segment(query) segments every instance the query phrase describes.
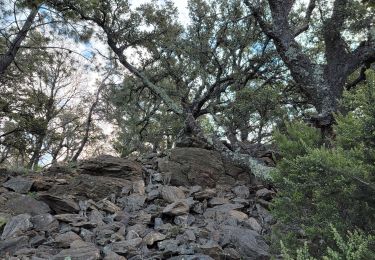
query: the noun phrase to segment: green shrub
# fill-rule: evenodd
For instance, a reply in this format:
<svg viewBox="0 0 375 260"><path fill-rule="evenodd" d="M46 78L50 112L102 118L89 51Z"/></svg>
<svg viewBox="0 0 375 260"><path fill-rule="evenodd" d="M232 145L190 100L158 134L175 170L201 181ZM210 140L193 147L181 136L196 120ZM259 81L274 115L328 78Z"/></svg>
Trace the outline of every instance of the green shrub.
<svg viewBox="0 0 375 260"><path fill-rule="evenodd" d="M326 147L323 143L318 130L298 122L287 125L286 130L275 134L275 138L283 158L279 163L273 177L279 191L278 196L274 201L273 212L279 223L274 231L274 243L278 243L281 238L288 249L295 250L299 248L300 255L304 253L303 241L309 241L306 245L314 257L322 257L326 253L326 248L335 246L340 234L352 233L353 239L358 237L355 230L359 230L365 234L374 234L375 219L375 84L374 77L368 83L352 93L345 93L342 106L346 111L346 115L337 115L337 124L334 128L336 135L331 147ZM335 224L335 233L331 232L331 223ZM363 259L361 258L335 258L332 254L333 259Z"/></svg>
<svg viewBox="0 0 375 260"><path fill-rule="evenodd" d="M323 251L323 255L321 258L324 260L352 260L371 259L375 259L374 252L371 251L370 247L374 242L374 237L370 235L366 235L356 229L354 232L348 232L344 239L335 228L331 224L332 233L335 243L335 248L326 247ZM283 242L281 242L282 256L284 260L313 260L317 259L310 254L309 249L307 242L305 242L303 246L295 250L295 252L291 252L291 250L287 249Z"/></svg>

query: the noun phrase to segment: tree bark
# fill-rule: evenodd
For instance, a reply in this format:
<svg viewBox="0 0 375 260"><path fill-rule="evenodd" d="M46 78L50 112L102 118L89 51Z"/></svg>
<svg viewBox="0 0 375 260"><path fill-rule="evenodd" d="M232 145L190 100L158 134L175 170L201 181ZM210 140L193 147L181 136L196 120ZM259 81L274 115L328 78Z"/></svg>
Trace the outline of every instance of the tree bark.
<svg viewBox="0 0 375 260"><path fill-rule="evenodd" d="M371 37L352 52L348 51L347 45L341 34L347 17L349 9L348 0L335 0L333 6L332 14L330 18L323 22L323 37L325 45L325 52L326 64L315 64L302 50L302 48L295 39L299 34L308 29L310 18L315 6L315 0L310 0L306 13L305 23L294 28L289 21L289 15L296 0L268 0L272 18L272 23L268 25L263 16L262 7L255 5L248 0L244 2L251 10L262 28L263 32L272 39L281 58L290 71L292 76L312 105L314 105L318 113L313 119L316 126L322 128L324 132L328 132L334 122L333 115L338 109L338 101L342 96L348 76L354 72L364 64L375 61L375 41Z"/></svg>
<svg viewBox="0 0 375 260"><path fill-rule="evenodd" d="M34 7L31 11L26 20L20 31L17 34L15 38L10 44L9 48L5 54L0 55L0 77L2 77L7 69L15 59L16 55L20 48L22 43L26 37L38 13L38 7Z"/></svg>

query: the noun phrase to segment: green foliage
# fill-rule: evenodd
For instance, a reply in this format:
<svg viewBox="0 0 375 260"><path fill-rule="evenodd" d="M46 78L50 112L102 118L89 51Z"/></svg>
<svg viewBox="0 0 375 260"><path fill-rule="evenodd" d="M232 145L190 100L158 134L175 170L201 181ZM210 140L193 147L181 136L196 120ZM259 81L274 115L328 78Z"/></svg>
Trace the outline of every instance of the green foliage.
<svg viewBox="0 0 375 260"><path fill-rule="evenodd" d="M278 165L278 170L274 175L274 179L280 191L278 197L274 202L273 208L274 215L278 218L280 225L274 234L277 240L283 236L284 243L293 250L301 245L302 238L309 240L308 247L313 256L320 257L325 253L325 248L329 247L334 248L340 237L339 235L348 232L354 232L348 243L360 243L362 237L353 231L358 229L365 234L374 233L375 218L375 110L373 105L375 100L375 85L374 77L369 75L367 84L362 86L352 93L346 93L342 105L347 114L337 116L337 124L334 128L336 136L332 147L325 147L321 141L319 131L298 122L286 125L286 131L276 133L275 137L284 158ZM345 253L351 254L348 248L343 251L343 247L337 244L340 249L340 253L328 255L326 259L366 259L355 255L342 257L340 256ZM330 223L334 223L336 229L332 236ZM307 252L302 248L298 251L301 256Z"/></svg>
<svg viewBox="0 0 375 260"><path fill-rule="evenodd" d="M0 217L0 232L2 232L2 231L5 226L7 222L7 219L1 216Z"/></svg>
<svg viewBox="0 0 375 260"><path fill-rule="evenodd" d="M320 147L322 143L321 135L318 129L310 127L305 124L301 122L296 122L292 123L286 123L286 129L287 135L279 130L275 130L274 137L279 149L282 156L286 159L291 159L307 154L309 150Z"/></svg>
<svg viewBox="0 0 375 260"><path fill-rule="evenodd" d="M373 259L375 256L375 252L371 250L371 247L375 241L373 236L369 235L365 235L363 232L356 230L353 232L348 231L345 238L331 225L331 233L334 239L334 248L326 247L323 251L323 255L320 259L327 260L360 260ZM286 247L283 242L281 242L282 254L284 260L315 260L317 259L310 254L309 249L307 242L305 242L303 246L296 249L294 253Z"/></svg>

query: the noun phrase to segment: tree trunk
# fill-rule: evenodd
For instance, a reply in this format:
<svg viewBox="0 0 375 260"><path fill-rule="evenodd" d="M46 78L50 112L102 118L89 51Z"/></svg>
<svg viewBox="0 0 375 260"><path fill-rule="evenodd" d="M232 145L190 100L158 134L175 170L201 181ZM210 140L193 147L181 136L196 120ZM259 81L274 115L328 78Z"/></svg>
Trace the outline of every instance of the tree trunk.
<svg viewBox="0 0 375 260"><path fill-rule="evenodd" d="M92 119L94 111L99 101L100 94L102 90L105 86L105 81L110 75L109 73L103 80L97 91L94 102L93 103L90 108L87 118L86 123L84 136L82 139L78 149L74 155L71 160L72 162L76 162L78 159L88 141L89 137L90 130L92 123Z"/></svg>
<svg viewBox="0 0 375 260"><path fill-rule="evenodd" d="M10 44L6 53L1 55L0 56L0 77L2 77L7 69L15 59L16 55L20 48L22 42L23 42L27 35L34 21L36 16L38 13L38 7L34 7L31 11L26 20L23 26L19 32L17 34L15 38Z"/></svg>
<svg viewBox="0 0 375 260"><path fill-rule="evenodd" d="M38 164L40 157L41 150L43 145L44 137L45 139L45 134L42 134L41 136L40 134L36 143L36 146L33 152L33 154L27 166L27 168L31 169L35 169Z"/></svg>

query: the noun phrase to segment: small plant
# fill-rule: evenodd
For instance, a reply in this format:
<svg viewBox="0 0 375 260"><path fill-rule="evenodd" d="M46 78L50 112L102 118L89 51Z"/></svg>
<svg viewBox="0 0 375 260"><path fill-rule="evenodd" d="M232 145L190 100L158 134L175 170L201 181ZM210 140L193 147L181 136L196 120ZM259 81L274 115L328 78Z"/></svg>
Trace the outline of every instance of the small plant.
<svg viewBox="0 0 375 260"><path fill-rule="evenodd" d="M7 222L7 220L3 217L0 216L0 233L1 233L3 229Z"/></svg>

